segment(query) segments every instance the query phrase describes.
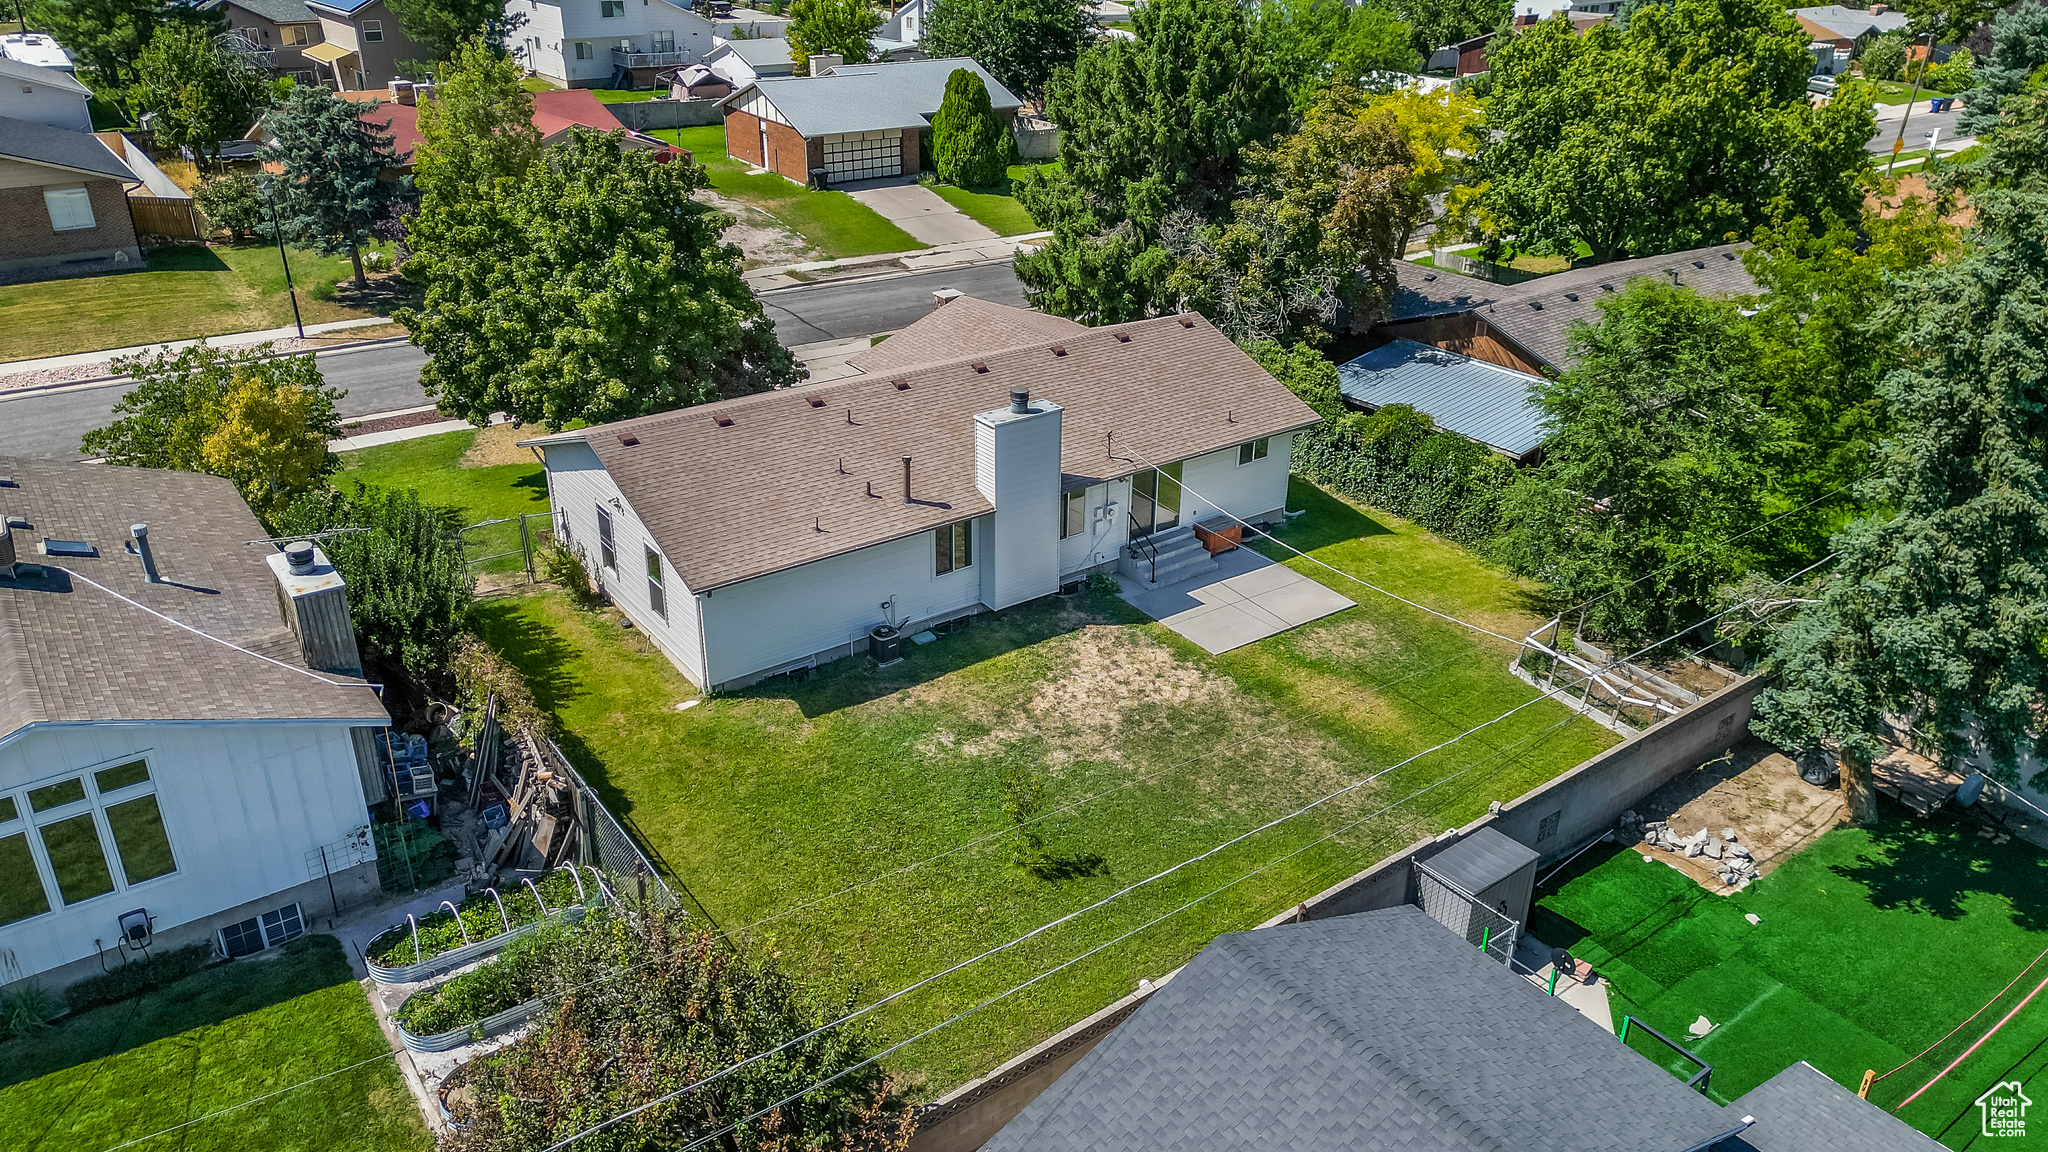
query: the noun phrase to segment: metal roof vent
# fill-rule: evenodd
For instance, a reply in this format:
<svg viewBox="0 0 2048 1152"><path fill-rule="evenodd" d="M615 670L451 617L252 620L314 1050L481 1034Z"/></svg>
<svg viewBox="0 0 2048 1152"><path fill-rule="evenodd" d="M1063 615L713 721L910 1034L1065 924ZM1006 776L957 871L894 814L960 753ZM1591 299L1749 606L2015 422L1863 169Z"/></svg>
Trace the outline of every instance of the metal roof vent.
<svg viewBox="0 0 2048 1152"><path fill-rule="evenodd" d="M132 524L130 529L133 540L133 549L139 558L144 572L145 581L152 584L161 582L148 537L148 525L143 523ZM307 544L309 552L311 545Z"/></svg>
<svg viewBox="0 0 2048 1152"><path fill-rule="evenodd" d="M1068 354L1067 349L1064 345L1054 345L1049 348L1055 357L1064 357Z"/></svg>
<svg viewBox="0 0 2048 1152"><path fill-rule="evenodd" d="M1009 394L1010 406L1009 411L1013 414L1027 414L1031 413L1029 392L1025 389L1012 389Z"/></svg>
<svg viewBox="0 0 2048 1152"><path fill-rule="evenodd" d="M1564 295L1567 300L1574 302L1579 301L1580 297L1578 293L1574 292L1566 292Z"/></svg>
<svg viewBox="0 0 2048 1152"><path fill-rule="evenodd" d="M312 540L302 540L289 541L284 547L283 552L290 572L295 575L311 575L316 567L315 546Z"/></svg>
<svg viewBox="0 0 2048 1152"><path fill-rule="evenodd" d="M1123 332L1119 332L1114 335L1118 343L1129 343L1131 338L1128 333Z"/></svg>
<svg viewBox="0 0 2048 1152"><path fill-rule="evenodd" d="M973 362L970 366L975 373L980 374L986 374L989 368L985 362Z"/></svg>
<svg viewBox="0 0 2048 1152"><path fill-rule="evenodd" d="M897 391L904 391L909 390L911 386L908 380L899 378L891 381Z"/></svg>
<svg viewBox="0 0 2048 1152"><path fill-rule="evenodd" d="M1542 310L1543 304L1541 300L1530 300L1528 306L1533 310Z"/></svg>
<svg viewBox="0 0 2048 1152"><path fill-rule="evenodd" d="M1191 329L1195 326L1195 322L1193 318L1184 316L1180 320L1180 325L1185 329Z"/></svg>

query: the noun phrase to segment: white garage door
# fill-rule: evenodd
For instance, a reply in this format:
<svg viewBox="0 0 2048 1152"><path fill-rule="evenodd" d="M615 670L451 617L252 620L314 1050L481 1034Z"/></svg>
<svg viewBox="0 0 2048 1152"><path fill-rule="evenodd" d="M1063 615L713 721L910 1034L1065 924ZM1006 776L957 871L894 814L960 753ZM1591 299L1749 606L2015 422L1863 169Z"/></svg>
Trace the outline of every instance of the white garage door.
<svg viewBox="0 0 2048 1152"><path fill-rule="evenodd" d="M834 184L874 178L901 175L901 151L900 130L884 130L863 133L828 136L824 138L824 155L829 181Z"/></svg>

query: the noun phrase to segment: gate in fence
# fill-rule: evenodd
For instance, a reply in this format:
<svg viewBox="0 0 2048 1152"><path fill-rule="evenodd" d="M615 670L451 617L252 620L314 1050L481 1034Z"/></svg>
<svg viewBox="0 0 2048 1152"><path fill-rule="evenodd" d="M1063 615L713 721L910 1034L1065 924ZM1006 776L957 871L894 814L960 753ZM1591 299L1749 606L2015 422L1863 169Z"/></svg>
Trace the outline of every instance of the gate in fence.
<svg viewBox="0 0 2048 1152"><path fill-rule="evenodd" d="M467 568L472 572L515 572L523 569L530 584L536 582L534 552L545 540L551 521L551 513L525 513L517 516L493 519L466 526L459 530Z"/></svg>

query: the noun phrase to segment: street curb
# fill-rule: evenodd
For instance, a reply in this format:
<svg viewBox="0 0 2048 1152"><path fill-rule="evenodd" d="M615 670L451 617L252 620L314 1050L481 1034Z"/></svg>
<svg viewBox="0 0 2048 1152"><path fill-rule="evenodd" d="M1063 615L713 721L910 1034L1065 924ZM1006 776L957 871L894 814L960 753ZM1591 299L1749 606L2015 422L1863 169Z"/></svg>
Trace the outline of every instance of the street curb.
<svg viewBox="0 0 2048 1152"><path fill-rule="evenodd" d="M0 388L0 401L38 393L97 386L128 379L130 377L119 375L106 375L81 379L5 388ZM311 354L318 355L332 352L355 350L389 344L409 341L409 336L400 335L348 342L313 349L273 354L270 358Z"/></svg>
<svg viewBox="0 0 2048 1152"><path fill-rule="evenodd" d="M841 277L829 277L796 284L764 289L756 289L754 293L757 298L764 298L779 294L823 287L918 275L937 274L959 269L1014 262L1015 254L1009 256L950 264L931 268L913 269L897 267L879 271L866 271Z"/></svg>

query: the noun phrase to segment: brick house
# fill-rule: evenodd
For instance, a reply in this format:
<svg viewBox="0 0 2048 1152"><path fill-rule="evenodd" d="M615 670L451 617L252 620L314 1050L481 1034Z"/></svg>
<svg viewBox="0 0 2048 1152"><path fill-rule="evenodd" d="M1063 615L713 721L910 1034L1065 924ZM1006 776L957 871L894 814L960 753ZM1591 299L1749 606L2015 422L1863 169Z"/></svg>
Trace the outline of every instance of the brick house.
<svg viewBox="0 0 2048 1152"><path fill-rule="evenodd" d="M1022 102L976 62L965 57L892 63L830 66L817 76L756 80L723 100L728 155L802 183L813 169L824 169L831 183L914 174L923 168L921 134L941 105L948 76L962 67L982 77L996 115L1009 125Z"/></svg>
<svg viewBox="0 0 2048 1152"><path fill-rule="evenodd" d="M139 268L141 257L126 190L138 180L128 167L94 135L0 116L0 273L14 273L105 260L126 261Z"/></svg>

